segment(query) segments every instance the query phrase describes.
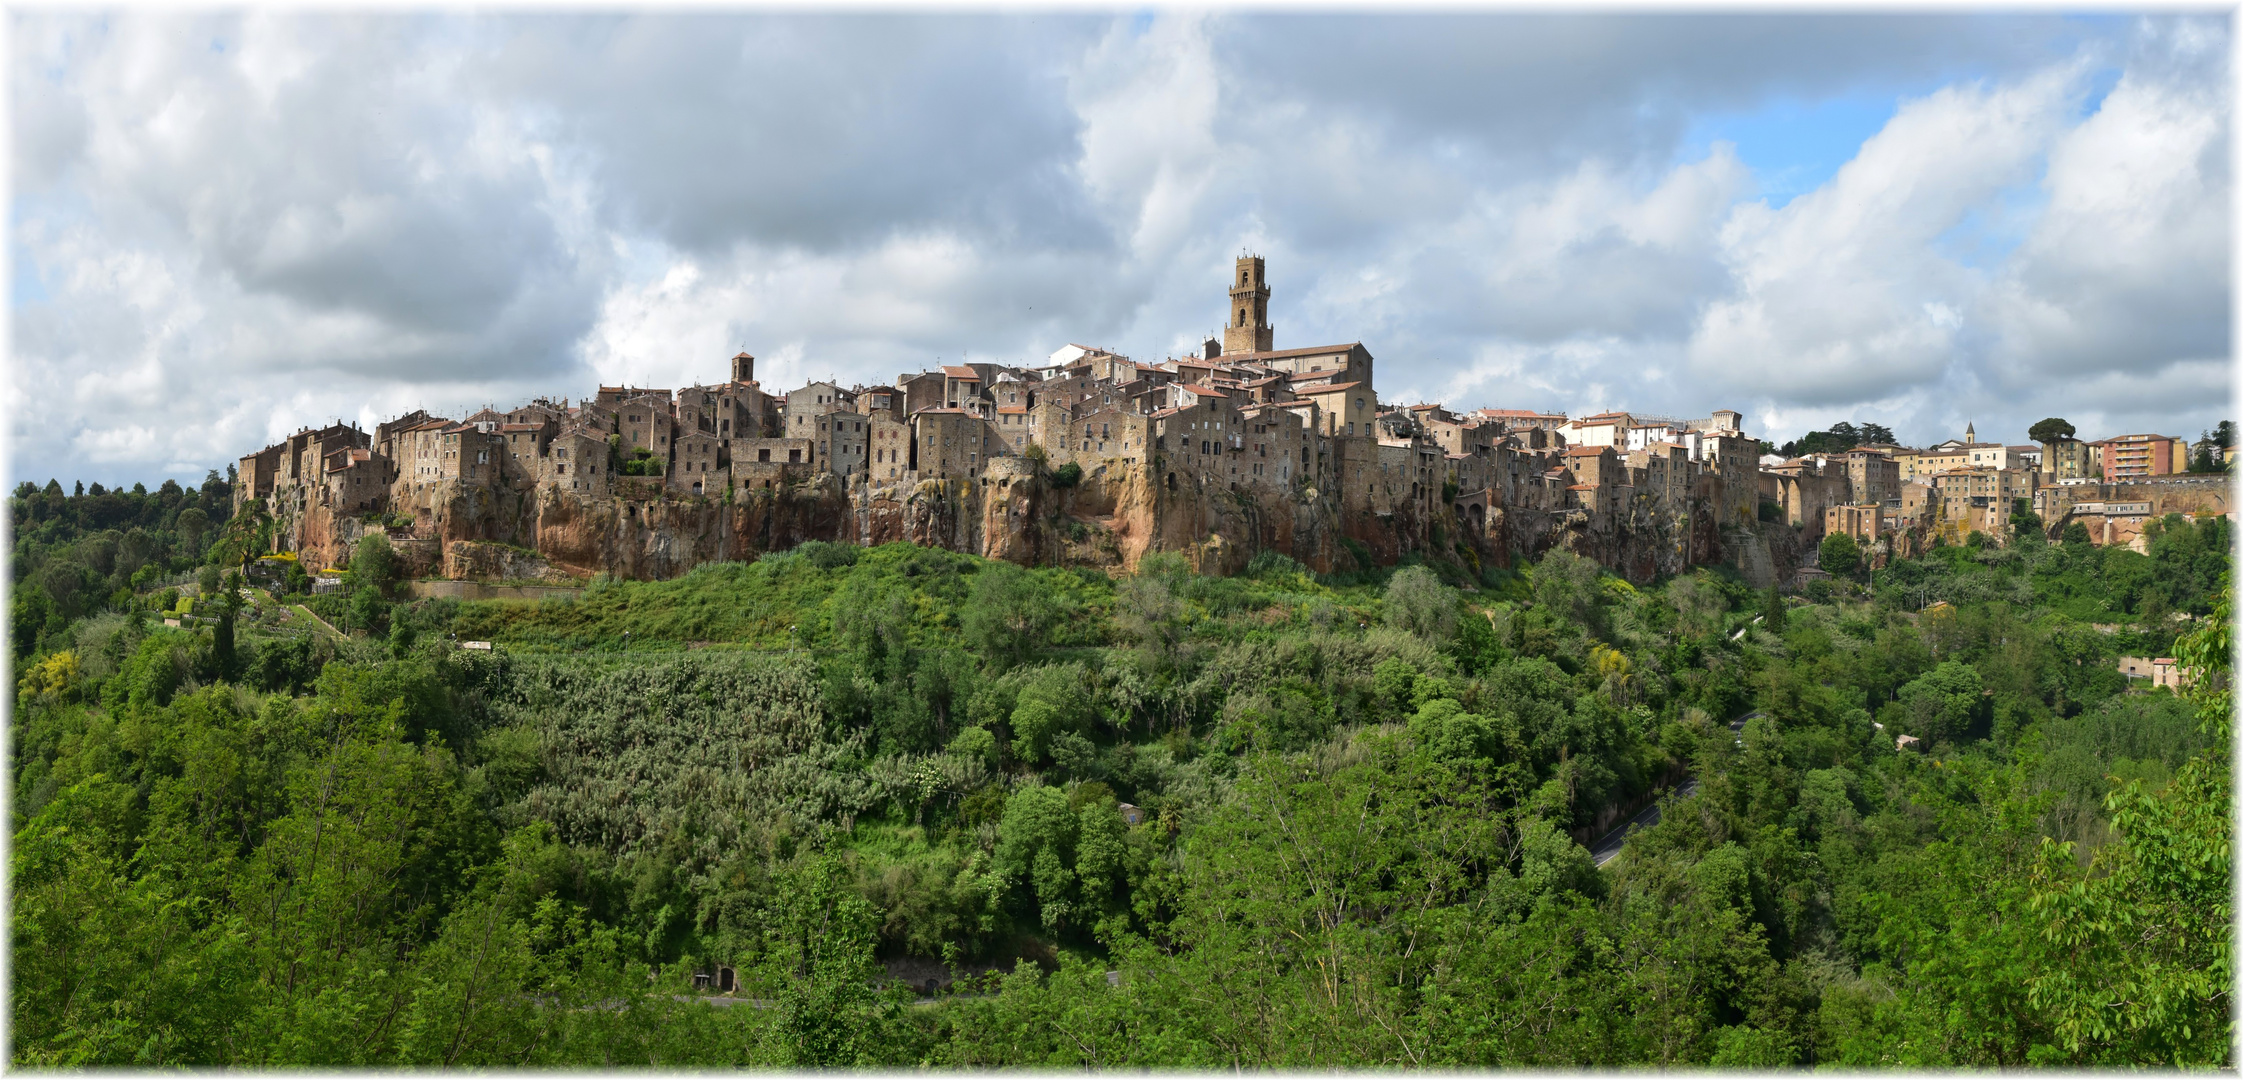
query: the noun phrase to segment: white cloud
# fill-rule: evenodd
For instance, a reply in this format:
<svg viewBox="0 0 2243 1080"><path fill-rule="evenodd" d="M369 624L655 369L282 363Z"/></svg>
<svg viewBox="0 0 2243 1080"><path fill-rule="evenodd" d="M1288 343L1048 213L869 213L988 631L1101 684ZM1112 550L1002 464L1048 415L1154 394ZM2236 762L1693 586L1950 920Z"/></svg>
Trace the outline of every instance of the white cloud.
<svg viewBox="0 0 2243 1080"><path fill-rule="evenodd" d="M2226 84L2170 80L2153 70L2127 73L2092 116L2062 136L2048 153L2047 208L2007 268L1988 307L2001 338L1994 355L1996 372L2007 386L2115 370L2146 377L2176 362L2222 355L2230 342L2230 182Z"/></svg>
<svg viewBox="0 0 2243 1080"><path fill-rule="evenodd" d="M10 37L15 258L38 271L46 296L16 302L8 386L16 478L190 479L302 424L589 392L598 382L672 386L721 377L731 352L748 348L771 388L824 376L879 382L945 358L1031 359L1074 340L1153 357L1189 350L1221 321L1229 260L1243 244L1270 257L1280 346L1362 339L1378 357L1382 395L1478 405L1639 409L1686 415L1743 407L1778 438L1840 419L1874 420L1926 439L1973 417L1985 433L2053 414L2150 429L2207 427L2228 385L2228 29L2217 19L2146 19L2126 28L2033 18L1557 17L1311 18L1161 13L1123 19L840 16L429 17L297 15L83 16L19 14ZM1917 93L1831 180L1777 208L1757 200L1751 153L1680 145L1692 115L1904 83ZM2081 116L2085 94L2116 76L2108 96Z"/></svg>
<svg viewBox="0 0 2243 1080"><path fill-rule="evenodd" d="M1937 239L2005 190L2030 181L2075 92L2079 73L2066 66L2005 86L1955 86L1906 105L1825 185L1777 209L1760 202L1739 206L1722 232L1721 246L1737 291L1710 306L1690 344L1693 369L1702 378L1790 403L1818 405L1885 397L1901 387L1938 378L1965 348L1964 336L1984 286L1980 273L1939 251Z"/></svg>

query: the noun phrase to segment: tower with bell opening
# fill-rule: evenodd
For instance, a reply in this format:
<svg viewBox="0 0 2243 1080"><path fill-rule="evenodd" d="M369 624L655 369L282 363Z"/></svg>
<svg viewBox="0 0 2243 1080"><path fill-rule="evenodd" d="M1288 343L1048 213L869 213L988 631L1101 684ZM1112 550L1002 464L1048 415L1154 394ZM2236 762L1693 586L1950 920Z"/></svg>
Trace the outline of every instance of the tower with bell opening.
<svg viewBox="0 0 2243 1080"><path fill-rule="evenodd" d="M1273 349L1273 329L1268 320L1267 307L1270 291L1266 281L1264 260L1259 256L1245 255L1236 260L1235 274L1229 293L1230 301L1222 348L1224 354L1267 352Z"/></svg>

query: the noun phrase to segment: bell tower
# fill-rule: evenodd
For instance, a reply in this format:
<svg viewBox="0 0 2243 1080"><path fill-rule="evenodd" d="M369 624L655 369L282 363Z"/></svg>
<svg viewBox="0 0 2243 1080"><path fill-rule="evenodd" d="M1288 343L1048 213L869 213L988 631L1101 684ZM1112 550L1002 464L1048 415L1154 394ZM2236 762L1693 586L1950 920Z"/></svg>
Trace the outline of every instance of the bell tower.
<svg viewBox="0 0 2243 1080"><path fill-rule="evenodd" d="M1267 318L1267 305L1270 291L1266 282L1264 259L1249 255L1238 258L1229 294L1229 310L1225 322L1222 351L1226 355L1241 353L1273 351L1273 329Z"/></svg>

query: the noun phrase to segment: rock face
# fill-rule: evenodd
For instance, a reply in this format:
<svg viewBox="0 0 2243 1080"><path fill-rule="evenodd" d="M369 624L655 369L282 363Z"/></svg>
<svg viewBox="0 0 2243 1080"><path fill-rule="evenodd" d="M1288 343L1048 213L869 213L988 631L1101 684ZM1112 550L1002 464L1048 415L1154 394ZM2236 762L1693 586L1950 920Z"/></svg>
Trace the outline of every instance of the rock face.
<svg viewBox="0 0 2243 1080"><path fill-rule="evenodd" d="M1756 585L1795 573L1800 555L1791 529L1771 523L1725 528L1717 524L1718 491L1691 497L1686 511L1672 513L1648 498L1598 511L1494 504L1466 518L1438 499L1398 501L1393 512L1373 512L1307 482L1287 491L1230 487L1157 473L1158 465L1117 462L1100 465L1063 488L1034 461L1005 456L974 478L880 480L824 474L811 481L711 497L664 492L658 485L624 486L613 496L585 497L547 488L518 492L456 485L436 493L435 511L410 530L389 530L394 544L412 574L495 582L566 583L599 573L640 580L674 577L704 562L751 559L813 540L871 545L903 540L1031 565L1079 565L1126 571L1151 551L1178 552L1203 574L1238 573L1262 550L1283 553L1320 572L1367 570L1413 554L1469 568L1506 567L1561 546L1640 582L1692 566L1733 560ZM344 560L360 536L381 526L312 509L282 524L282 541L325 566Z"/></svg>
<svg viewBox="0 0 2243 1080"><path fill-rule="evenodd" d="M545 584L568 584L574 581L573 575L551 565L547 559L535 553L511 545L480 541L461 540L448 545L443 551L442 576L450 579L495 582L515 582Z"/></svg>

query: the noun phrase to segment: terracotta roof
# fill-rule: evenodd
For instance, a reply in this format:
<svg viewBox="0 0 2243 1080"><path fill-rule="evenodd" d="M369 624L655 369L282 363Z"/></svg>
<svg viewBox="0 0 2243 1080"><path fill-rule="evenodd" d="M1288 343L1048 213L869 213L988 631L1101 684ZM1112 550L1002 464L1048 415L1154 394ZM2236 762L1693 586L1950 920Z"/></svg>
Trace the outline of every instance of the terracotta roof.
<svg viewBox="0 0 2243 1080"><path fill-rule="evenodd" d="M1179 388L1191 393L1204 396L1223 397L1228 396L1220 389L1198 384L1180 384Z"/></svg>
<svg viewBox="0 0 2243 1080"><path fill-rule="evenodd" d="M1339 353L1344 354L1361 347L1359 341L1342 344L1334 344L1311 347L1261 352L1245 352L1233 354L1226 354L1226 359L1235 357L1244 362L1309 355L1319 353Z"/></svg>
<svg viewBox="0 0 2243 1080"><path fill-rule="evenodd" d="M1624 419L1628 414L1620 412L1612 412L1589 415L1581 418L1580 421L1584 426L1596 421Z"/></svg>
<svg viewBox="0 0 2243 1080"><path fill-rule="evenodd" d="M996 412L1003 414L1024 414L1029 410L1024 406L1003 406L996 409Z"/></svg>
<svg viewBox="0 0 2243 1080"><path fill-rule="evenodd" d="M1568 490L1595 490L1595 485L1581 484L1569 485Z"/></svg>
<svg viewBox="0 0 2243 1080"><path fill-rule="evenodd" d="M943 365L942 372L948 377L958 379L974 380L978 381L980 377L972 368L958 365Z"/></svg>
<svg viewBox="0 0 2243 1080"><path fill-rule="evenodd" d="M1598 455L1612 448L1604 446L1595 446L1578 445L1566 447L1563 451L1564 455L1569 457Z"/></svg>
<svg viewBox="0 0 2243 1080"><path fill-rule="evenodd" d="M955 415L965 415L965 410L959 408L941 407L939 408L928 408L919 410L912 415L946 414Z"/></svg>
<svg viewBox="0 0 2243 1080"><path fill-rule="evenodd" d="M501 424L501 431L536 431L541 430L546 426L540 423L515 422Z"/></svg>
<svg viewBox="0 0 2243 1080"><path fill-rule="evenodd" d="M1181 411L1178 407L1170 407L1155 412L1149 415L1150 418L1163 418L1177 413Z"/></svg>
<svg viewBox="0 0 2243 1080"><path fill-rule="evenodd" d="M1320 394L1338 392L1348 390L1362 385L1359 381L1346 383L1307 387L1298 392L1305 394Z"/></svg>

